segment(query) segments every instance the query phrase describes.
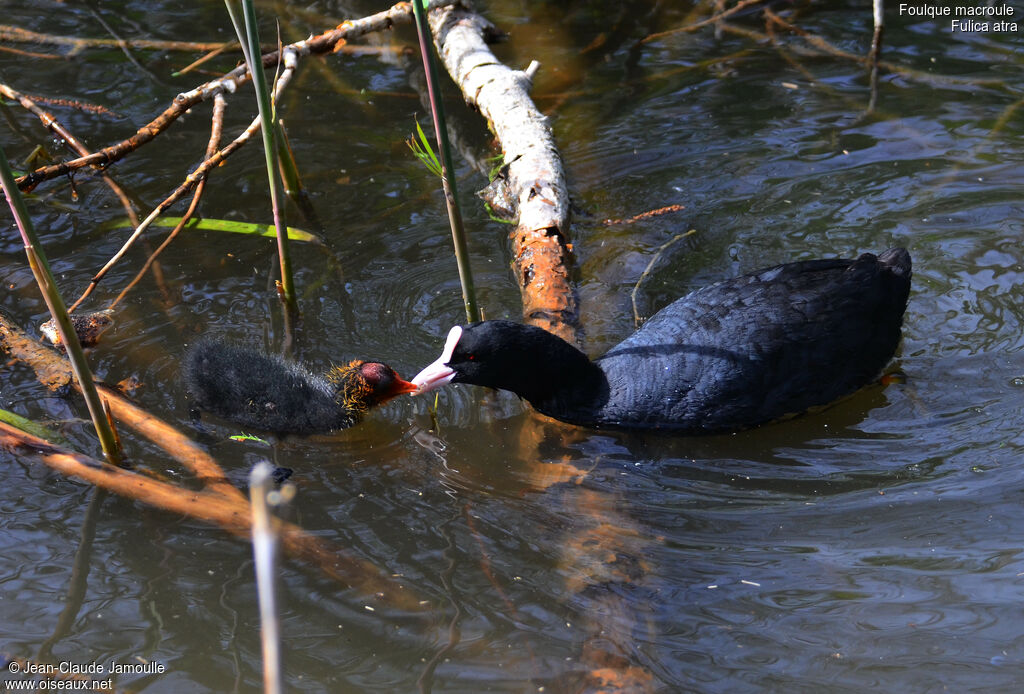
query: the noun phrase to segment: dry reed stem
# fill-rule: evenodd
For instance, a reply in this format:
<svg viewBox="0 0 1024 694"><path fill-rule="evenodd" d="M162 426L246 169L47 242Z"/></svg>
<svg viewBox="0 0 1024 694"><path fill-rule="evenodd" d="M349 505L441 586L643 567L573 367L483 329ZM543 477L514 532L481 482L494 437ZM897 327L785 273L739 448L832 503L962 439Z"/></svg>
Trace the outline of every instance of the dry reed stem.
<svg viewBox="0 0 1024 694"><path fill-rule="evenodd" d="M37 116L46 128L63 140L65 144L80 156L89 156L92 152L51 114L37 105L33 99L27 96L5 84L0 83L0 94L18 102L27 110ZM133 225L138 223L132 204L124 190L106 173L97 167L101 172L104 181L120 201ZM72 311L74 307L68 310Z"/></svg>

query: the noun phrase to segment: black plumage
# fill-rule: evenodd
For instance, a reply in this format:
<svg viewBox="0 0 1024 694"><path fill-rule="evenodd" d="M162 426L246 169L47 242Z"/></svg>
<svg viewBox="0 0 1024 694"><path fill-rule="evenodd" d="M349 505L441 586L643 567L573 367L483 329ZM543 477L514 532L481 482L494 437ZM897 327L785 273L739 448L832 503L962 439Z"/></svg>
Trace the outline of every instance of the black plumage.
<svg viewBox="0 0 1024 694"><path fill-rule="evenodd" d="M627 428L663 428L689 433L710 433L743 429L829 403L873 381L890 360L898 345L910 287L911 259L906 250L896 247L876 256L867 253L856 259L811 260L777 266L701 288L665 307L628 338L593 362L567 342L541 329L505 321L486 321L463 328L447 362L434 364L412 380L422 392L450 381L476 384L513 391L528 400L538 411L573 424Z"/></svg>
<svg viewBox="0 0 1024 694"><path fill-rule="evenodd" d="M385 364L358 360L331 370L322 376L313 373L302 364L246 347L207 338L200 341L187 351L183 366L184 381L197 407L244 426L263 431L300 434L321 433L353 426L372 407L394 396L415 389Z"/></svg>

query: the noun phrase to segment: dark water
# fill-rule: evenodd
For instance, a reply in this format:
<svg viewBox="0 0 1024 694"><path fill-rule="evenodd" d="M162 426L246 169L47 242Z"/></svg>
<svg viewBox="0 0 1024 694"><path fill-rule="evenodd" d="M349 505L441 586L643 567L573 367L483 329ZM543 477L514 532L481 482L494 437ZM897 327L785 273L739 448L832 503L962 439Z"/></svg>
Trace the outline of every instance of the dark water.
<svg viewBox="0 0 1024 694"><path fill-rule="evenodd" d="M637 44L643 35L698 21L688 4L507 2L478 3L512 38L497 49L512 65L543 62L534 94L553 122L578 208L573 229L588 348L597 354L633 330L631 292L660 247L690 228L698 232L665 248L636 292L643 316L695 287L776 262L905 246L914 254L914 285L897 367L906 382L874 386L823 412L733 436L687 439L596 432L539 421L511 397L460 387L441 394L434 431L426 402L397 401L348 432L263 445L230 441L235 429L213 420L200 438L240 485L257 459L292 468L299 496L286 515L304 528L405 581L425 609L409 611L332 581L310 566L290 561L280 570L286 687L296 692L577 691L586 672L598 669L657 691L1017 691L1024 668L1024 604L1022 279L1022 40L1020 32L953 33L947 23L903 17L889 7L884 58L902 69L881 74L876 109L868 114L869 82L861 67L845 59L801 55L807 43L778 29L780 47L711 28ZM252 692L260 687L259 631L250 548L215 528L91 490L26 456L3 454L0 544L0 652L9 657L59 663L160 662L165 674L121 677L120 686L144 692ZM462 318L457 276L437 186L403 144L423 110L410 69L370 56L308 60L281 105L327 246L294 249L303 318L296 352L314 365L373 355L408 375L435 357L446 329ZM277 349L284 333L270 278L275 260L271 241L194 231L177 240L119 308L116 326L91 356L100 378L138 377L140 405L192 432L176 364L197 334L214 331ZM0 53L0 78L23 91L103 104L113 116L49 107L92 148L120 140L206 76L171 77L195 55L110 48L55 62ZM10 3L5 23L56 34L107 37L100 17L121 37L223 41L230 31L220 3ZM74 201L66 181L41 185L29 205L66 296L74 297L125 238L102 227L124 213L106 186L83 172ZM208 136L208 105L111 170L146 212L169 193L200 158ZM473 267L488 317L519 317L519 296L508 268L507 230L468 205ZM79 450L99 455L81 403L45 392L22 365L3 366L2 407L56 426ZM269 222L262 154L251 145L213 175L201 211L208 217ZM859 3L825 2L787 16L844 51L867 53L871 11ZM46 318L15 234L4 235L2 311L32 329ZM262 15L280 14L285 41L385 7L383 3L262 4ZM60 153L33 117L5 104L1 143L18 163L39 142ZM166 232L156 232L111 272L88 307L103 308L114 298ZM187 476L162 453L127 434L136 465L187 483ZM475 155L487 155L484 128L452 97L453 119ZM248 91L230 99L226 130L233 137L254 111ZM687 210L623 226L601 224L673 203ZM461 164L463 190L483 187L483 177ZM735 20L744 30L765 31L755 12Z"/></svg>

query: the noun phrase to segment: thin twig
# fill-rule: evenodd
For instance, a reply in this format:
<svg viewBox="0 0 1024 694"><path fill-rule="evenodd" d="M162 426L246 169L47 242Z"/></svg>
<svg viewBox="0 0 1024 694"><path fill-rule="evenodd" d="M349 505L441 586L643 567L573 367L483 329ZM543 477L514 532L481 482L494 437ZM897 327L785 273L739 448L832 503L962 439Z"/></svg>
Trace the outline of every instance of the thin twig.
<svg viewBox="0 0 1024 694"><path fill-rule="evenodd" d="M115 45L119 48L129 62L137 68L139 73L147 75L156 83L166 86L153 72L139 61L133 53L133 49L125 39L121 38L110 24L106 21L98 10L89 3L85 3L93 17L113 38L116 43Z"/></svg>
<svg viewBox="0 0 1024 694"><path fill-rule="evenodd" d="M88 296L112 267L118 262L137 239L159 216L191 190L216 166L247 142L260 127L260 120L257 116L247 129L230 144L202 162L171 195L159 204L136 228L119 250L92 279L89 285L76 302L76 307ZM275 97L283 89L294 74L294 70L285 70L279 79L275 89Z"/></svg>
<svg viewBox="0 0 1024 694"><path fill-rule="evenodd" d="M59 106L84 112L104 115L112 117L121 117L121 115L102 105L90 103L75 99L71 99L60 97L51 97L38 94L24 94L34 102L38 104L47 104L53 106Z"/></svg>
<svg viewBox="0 0 1024 694"><path fill-rule="evenodd" d="M196 69L201 65L226 51L239 48L239 42L226 42L217 48L207 53L183 68L173 73L174 77L182 76Z"/></svg>
<svg viewBox="0 0 1024 694"><path fill-rule="evenodd" d="M88 156L93 153L50 113L39 107L32 98L16 90L5 84L0 83L0 94L17 101L26 109L38 117L45 127L56 135L73 151L80 156ZM121 202L133 224L138 224L138 220L133 207L127 195L120 185L116 183L110 175L96 167L102 174L104 180ZM74 311L74 305L70 310Z"/></svg>
<svg viewBox="0 0 1024 694"><path fill-rule="evenodd" d="M906 78L929 84L946 86L950 85L993 88L1008 91L1005 80L995 79L982 79L964 78L928 72L885 61L879 60L879 65L881 69L898 74ZM822 38L799 28L766 9L764 14L770 21L774 21L787 30L792 28L796 34L805 40L811 46L787 46L787 50L806 56L814 56L829 55L845 59L865 66L867 57L844 51L830 44ZM770 40L767 34L750 28L737 26L724 21L721 25L723 31L746 38L754 42L765 42Z"/></svg>
<svg viewBox="0 0 1024 694"><path fill-rule="evenodd" d="M683 211L685 206L678 204L672 204L663 207L646 211L625 219L607 219L603 221L604 226L616 226L630 224L643 220L668 214Z"/></svg>
<svg viewBox="0 0 1024 694"><path fill-rule="evenodd" d="M133 49L148 49L166 51L195 52L203 52L215 50L224 46L224 42L195 42L142 39L117 39L87 38L40 33L9 25L0 25L0 42L37 43L72 47L72 55L87 47L100 47L105 48L126 46Z"/></svg>
<svg viewBox="0 0 1024 694"><path fill-rule="evenodd" d="M44 181L63 176L83 167L113 163L157 136L191 108L223 91L233 92L250 79L246 65L242 65L216 79L176 96L174 103L152 121L138 129L134 135L125 140L100 150L89 156L38 169L16 180L22 190L30 190ZM341 40L348 40L372 32L390 28L397 23L410 21L412 11L410 3L401 2L387 10L361 19L344 22L334 29L284 47L300 58L307 55L330 52ZM262 55L263 68L276 65L280 58L277 50ZM430 9L456 4L460 0L431 0ZM220 43L207 46L204 50L215 48Z"/></svg>
<svg viewBox="0 0 1024 694"><path fill-rule="evenodd" d="M39 59L60 60L64 59L64 56L21 50L6 46L0 45L0 51L26 58Z"/></svg>
<svg viewBox="0 0 1024 694"><path fill-rule="evenodd" d="M660 246L653 256L640 276L631 293L631 299L635 325L638 328L642 321L637 308L636 297L640 287L663 252L670 246L680 240L696 233L696 229L692 229L686 232L678 234L668 241Z"/></svg>
<svg viewBox="0 0 1024 694"><path fill-rule="evenodd" d="M640 43L648 43L678 33L690 33L712 24L719 26L723 20L735 14L749 6L763 2L763 0L741 0L737 5L727 10L714 14L710 17L704 20L678 28L652 34L650 34L641 39Z"/></svg>
<svg viewBox="0 0 1024 694"><path fill-rule="evenodd" d="M795 34L806 41L815 48L827 54L862 64L868 64L868 59L864 57L841 49L831 44L823 38L805 30L787 21L767 7L763 10L766 18L778 25Z"/></svg>
<svg viewBox="0 0 1024 694"><path fill-rule="evenodd" d="M204 191L208 179L204 177L196 184L191 203L179 222L161 244L149 257L133 279L128 283L107 308L113 309L141 279L159 256L171 243L192 218ZM208 160L215 153L221 137L226 101L222 94L217 94L214 99L214 106L211 121L211 133L205 156Z"/></svg>

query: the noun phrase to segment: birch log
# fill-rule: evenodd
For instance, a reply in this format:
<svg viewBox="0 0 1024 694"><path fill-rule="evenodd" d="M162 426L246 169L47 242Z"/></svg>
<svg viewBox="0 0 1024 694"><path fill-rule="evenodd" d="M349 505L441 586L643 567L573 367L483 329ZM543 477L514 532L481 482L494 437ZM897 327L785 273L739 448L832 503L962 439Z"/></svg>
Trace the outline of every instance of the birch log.
<svg viewBox="0 0 1024 694"><path fill-rule="evenodd" d="M524 321L541 327L574 343L578 342L578 299L570 280L571 252L568 241L569 201L562 164L547 118L538 111L528 94L536 64L524 71L514 70L502 64L489 49L483 37L490 27L486 20L459 5L431 11L429 18L437 49L448 71L470 105L478 109L485 117L502 150L517 224L511 235L515 270L522 296Z"/></svg>

